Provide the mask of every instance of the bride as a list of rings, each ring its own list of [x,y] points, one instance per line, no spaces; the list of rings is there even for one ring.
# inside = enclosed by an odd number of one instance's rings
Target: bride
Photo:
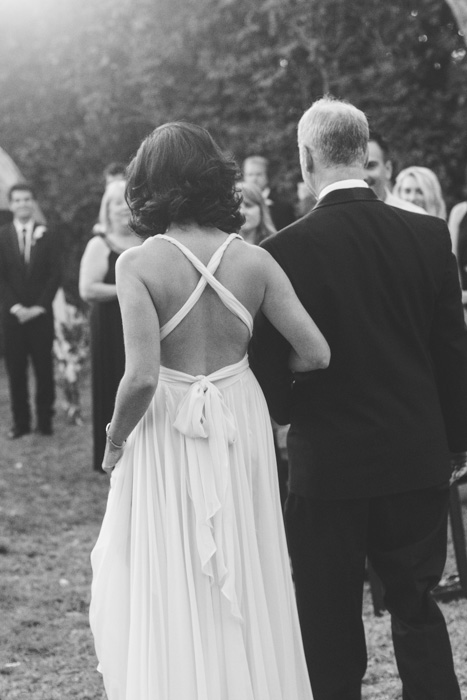
[[[117,264],[117,285],[125,338],[126,366],[108,432],[103,468],[111,474],[111,487],[101,532],[91,556],[93,575],[90,621],[108,700],[311,700],[311,693],[301,640],[282,519],[270,420],[262,392],[248,365],[247,352],[255,315],[260,309],[291,345],[290,367],[294,372],[326,368],[330,355],[326,341],[297,298],[287,277],[265,250],[245,243],[236,233],[242,225],[235,163],[220,150],[205,129],[186,123],[169,123],[158,128],[144,141],[129,168],[127,194],[135,231],[147,240],[122,254]]]

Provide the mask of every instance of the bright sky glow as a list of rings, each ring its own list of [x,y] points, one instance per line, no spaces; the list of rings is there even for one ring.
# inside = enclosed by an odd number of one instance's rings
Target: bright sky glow
[[[4,23],[11,25],[21,22],[30,22],[39,19],[43,20],[52,17],[58,12],[65,12],[76,4],[76,0],[0,0],[0,27],[4,27]]]

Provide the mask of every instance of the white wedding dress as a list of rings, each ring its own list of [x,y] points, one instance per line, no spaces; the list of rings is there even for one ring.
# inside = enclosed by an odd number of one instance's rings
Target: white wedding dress
[[[100,534],[91,556],[93,575],[90,619],[99,665],[109,700],[311,700],[312,696],[303,652],[280,505],[271,425],[264,398],[246,358],[206,376],[194,376],[163,367],[153,402],[128,439],[124,454],[112,474],[108,503]],[[182,243],[163,235],[186,255],[201,275],[197,288],[177,314],[161,330],[161,339],[170,333],[190,311],[209,283],[229,310],[243,321],[251,333],[254,321],[246,308],[213,276],[235,234],[230,235],[205,267]]]

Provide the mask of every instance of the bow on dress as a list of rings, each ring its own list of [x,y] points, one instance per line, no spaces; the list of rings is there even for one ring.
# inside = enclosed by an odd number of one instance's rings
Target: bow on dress
[[[233,615],[241,619],[235,588],[235,527],[230,468],[230,446],[235,442],[237,431],[235,420],[218,387],[204,375],[192,377],[192,383],[177,407],[174,426],[186,439],[187,461],[187,488],[195,509],[197,546],[203,572],[210,577],[213,583],[217,581],[223,593],[229,601]]]

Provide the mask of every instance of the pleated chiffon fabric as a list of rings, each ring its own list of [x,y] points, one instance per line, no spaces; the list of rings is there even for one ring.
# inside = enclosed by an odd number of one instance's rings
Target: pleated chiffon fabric
[[[278,491],[276,463],[270,421],[264,397],[245,359],[205,376],[195,376],[162,367],[158,387],[150,407],[129,438],[123,455],[112,474],[108,504],[99,537],[91,556],[93,575],[90,621],[108,700],[308,700],[312,698],[301,640]],[[206,267],[183,251],[234,314],[237,301],[216,279],[216,287],[210,278],[232,238],[228,238],[217,258]],[[250,327],[251,316],[242,304],[241,314]]]

